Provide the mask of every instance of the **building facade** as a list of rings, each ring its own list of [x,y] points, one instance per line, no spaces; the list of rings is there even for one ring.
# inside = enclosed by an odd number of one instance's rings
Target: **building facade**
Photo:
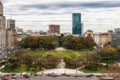
[[[6,47],[6,26],[5,28],[6,24],[6,19],[4,15],[3,17],[3,6],[0,0],[0,50],[4,50]]]
[[[17,36],[17,42],[21,41],[23,38],[26,38],[25,34],[22,28],[20,28],[16,27],[15,29]]]
[[[82,33],[82,28],[81,17],[81,13],[73,13],[72,16],[72,34],[74,34],[81,35]]]
[[[15,29],[15,20],[13,19],[8,19],[7,22],[7,29]]]
[[[6,44],[7,48],[6,46],[7,49],[15,48],[16,44],[16,38],[17,34],[16,36],[15,25],[15,20],[13,19],[8,19],[7,22],[6,37]]]
[[[51,33],[55,33],[60,34],[60,25],[49,25],[49,29],[48,32]]]
[[[120,47],[120,28],[116,28],[114,33],[112,35],[112,42],[111,43],[112,45]]]
[[[93,34],[93,38],[96,44],[100,46],[103,46],[108,43],[111,42],[112,37],[111,33],[107,32],[109,33],[95,33]]]
[[[6,30],[7,34],[6,37],[7,47],[8,49],[15,48],[17,44],[17,35],[15,29],[10,29],[10,28]]]

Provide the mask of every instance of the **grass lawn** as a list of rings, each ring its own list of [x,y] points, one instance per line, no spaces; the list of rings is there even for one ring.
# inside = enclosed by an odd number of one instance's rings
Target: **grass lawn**
[[[43,50],[35,50],[31,52],[34,52],[42,56],[44,56],[45,55],[47,51]]]
[[[83,69],[82,71],[86,73],[101,73],[103,71],[102,68],[100,68],[96,70],[89,70]]]
[[[0,70],[1,72],[10,73],[8,72],[13,73],[21,73],[25,72],[30,73],[35,73],[38,72],[33,70],[33,69],[28,70],[26,66],[24,65],[22,65],[17,68],[18,69],[13,70],[9,69],[11,70],[4,69],[6,68]]]
[[[10,69],[10,70],[4,68],[1,70],[0,71],[4,72],[8,72],[19,73],[25,72],[27,68],[26,67],[25,65],[21,65],[21,66],[14,70]]]
[[[77,51],[67,50],[59,51],[53,50],[49,51],[41,50],[35,50],[31,52],[34,52],[42,56],[53,55],[60,58],[68,57],[72,57],[74,59],[78,59],[79,56],[86,52],[86,51]],[[93,51],[95,50],[91,51],[87,51],[89,53],[95,52]]]

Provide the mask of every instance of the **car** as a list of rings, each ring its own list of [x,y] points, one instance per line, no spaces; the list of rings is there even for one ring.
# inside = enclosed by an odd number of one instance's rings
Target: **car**
[[[1,80],[10,80],[8,78],[4,78]]]
[[[60,75],[52,73],[51,74],[47,74],[47,76],[53,77],[57,77],[60,76]]]
[[[36,74],[35,72],[34,76],[43,76],[40,74]]]
[[[66,74],[61,74],[61,76],[70,76],[72,75]]]
[[[86,75],[86,77],[90,77],[95,76],[93,74],[90,74]]]
[[[17,79],[17,78],[16,74],[11,74],[11,79]]]
[[[29,78],[29,77],[27,74],[23,74],[24,79],[25,78]]]
[[[84,77],[86,75],[74,75],[74,77]]]
[[[4,76],[3,76],[1,80],[9,80],[8,77]]]
[[[22,74],[18,74],[19,79],[20,78],[23,78],[23,75]]]

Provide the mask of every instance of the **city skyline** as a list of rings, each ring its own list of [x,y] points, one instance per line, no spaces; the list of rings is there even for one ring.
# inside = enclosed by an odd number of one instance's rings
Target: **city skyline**
[[[7,19],[11,18],[16,20],[16,27],[20,27],[24,29],[25,30],[31,29],[34,31],[42,31],[40,30],[47,31],[48,29],[48,25],[51,24],[57,24],[61,26],[61,32],[68,32],[72,33],[72,13],[81,13],[82,15],[82,21],[84,26],[84,32],[89,29],[90,29],[96,32],[104,32],[110,29],[112,29],[116,28],[120,26],[119,21],[120,23],[120,15],[119,17],[120,10],[119,12],[120,6],[120,1],[118,0],[90,0],[92,1],[86,0],[82,1],[74,0],[63,0],[65,1],[57,0],[51,0],[50,2],[47,0],[42,1],[36,0],[37,1],[29,0],[24,1],[22,0],[21,1],[15,0],[1,0],[3,4],[4,8],[4,13],[7,18]]]

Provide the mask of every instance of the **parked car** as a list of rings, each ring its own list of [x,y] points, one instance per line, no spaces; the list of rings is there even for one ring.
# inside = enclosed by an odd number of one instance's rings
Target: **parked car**
[[[1,80],[10,80],[8,78],[4,78]]]
[[[90,77],[95,76],[93,74],[90,74],[86,75],[86,77]]]
[[[66,74],[61,74],[61,76],[68,76],[68,77],[72,75]]]
[[[11,79],[17,79],[17,78],[16,74],[11,74]]]
[[[29,78],[28,74],[23,74],[24,79],[25,78]]]
[[[1,79],[4,80],[10,80],[5,76]]]
[[[57,77],[60,76],[60,75],[52,73],[51,74],[47,74],[47,76],[53,77]]]
[[[84,77],[86,75],[82,75],[78,74],[80,75],[74,75],[74,77]]]

